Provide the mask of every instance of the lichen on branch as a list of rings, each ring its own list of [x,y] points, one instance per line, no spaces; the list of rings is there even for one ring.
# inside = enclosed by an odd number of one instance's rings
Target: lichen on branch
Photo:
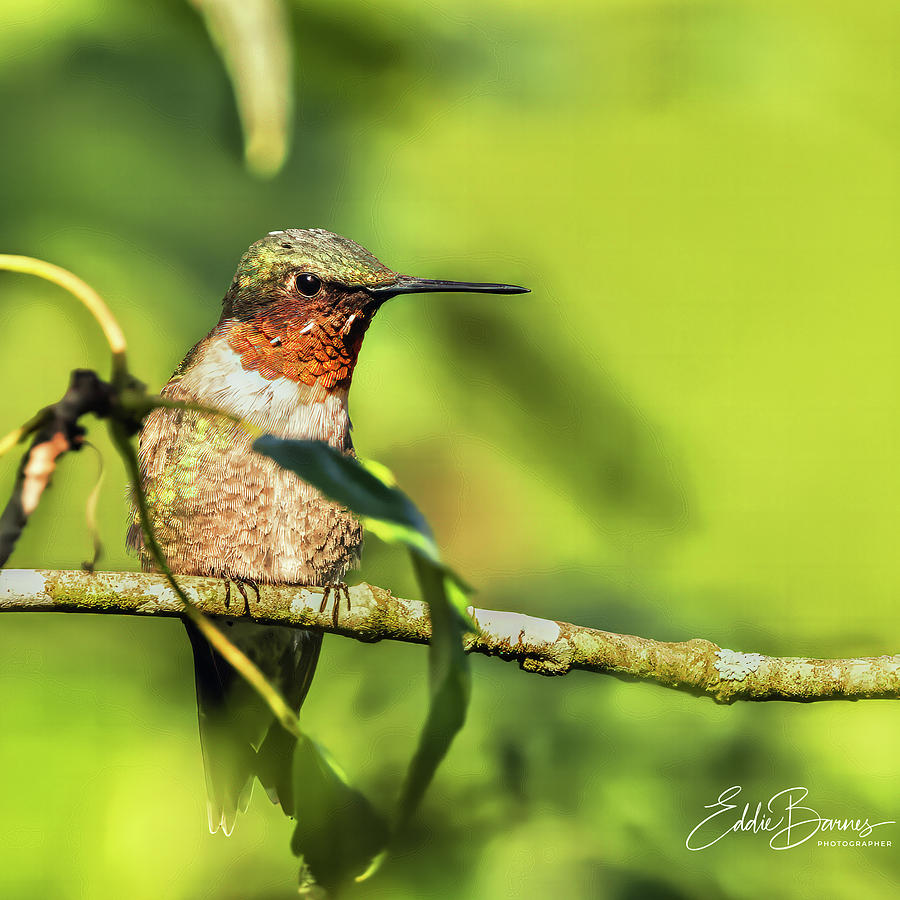
[[[466,637],[466,651],[517,661],[523,670],[546,675],[562,675],[576,668],[632,680],[643,680],[727,703],[742,700],[820,701],[900,697],[900,655],[839,659],[775,657],[729,650],[702,638],[670,643],[508,612],[471,608],[471,615],[480,630]],[[184,616],[184,606],[164,576],[155,574],[37,570],[7,570],[0,572],[0,611],[48,611],[142,615]],[[364,583],[350,587],[350,606],[335,625],[330,610],[320,610],[323,587],[261,586],[258,600],[253,600],[241,617],[264,623],[318,629],[365,641],[394,640],[423,644],[430,640],[431,628],[427,603],[395,597],[388,590]],[[225,606],[225,586],[220,579],[180,576],[176,580],[197,610],[212,617],[235,614]]]

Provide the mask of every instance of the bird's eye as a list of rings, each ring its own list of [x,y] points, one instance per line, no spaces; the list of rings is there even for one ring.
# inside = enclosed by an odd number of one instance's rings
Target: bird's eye
[[[305,296],[313,296],[318,293],[321,288],[322,284],[321,280],[315,275],[310,273],[301,273],[297,275],[295,283],[298,291]]]

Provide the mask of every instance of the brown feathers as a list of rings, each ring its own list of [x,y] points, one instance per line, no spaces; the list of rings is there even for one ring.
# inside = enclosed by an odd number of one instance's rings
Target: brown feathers
[[[190,411],[158,409],[146,418],[140,439],[141,468],[155,530],[173,571],[183,574],[222,575],[264,583],[323,584],[339,580],[358,559],[362,535],[360,525],[348,511],[321,496],[317,490],[251,449],[252,438],[233,422]],[[195,401],[225,409],[280,437],[323,439],[346,452],[352,452],[345,392],[310,389],[281,377],[265,381],[262,372],[248,372],[221,336],[215,333],[199,345],[191,365],[163,389],[164,396]],[[130,541],[140,549],[139,534],[133,531]],[[144,566],[152,565],[143,553]]]

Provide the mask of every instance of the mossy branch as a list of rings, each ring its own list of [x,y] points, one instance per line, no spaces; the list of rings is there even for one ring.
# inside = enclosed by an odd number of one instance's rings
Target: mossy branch
[[[730,651],[704,639],[668,643],[508,612],[471,609],[481,633],[467,636],[466,650],[518,662],[522,669],[546,675],[562,675],[577,669],[648,681],[726,703],[738,700],[820,701],[900,697],[900,655],[843,659],[784,658]],[[163,575],[136,573],[87,573],[78,571],[8,570],[0,572],[0,611],[54,611],[173,616],[184,616],[184,606]],[[241,617],[268,624],[316,628],[364,641],[393,640],[427,644],[432,632],[426,603],[395,597],[385,589],[363,583],[350,588],[351,608],[334,624],[330,609],[320,610],[323,588],[261,586],[259,599]],[[183,576],[177,580],[195,608],[206,615],[234,615],[225,607],[225,587],[220,579]]]

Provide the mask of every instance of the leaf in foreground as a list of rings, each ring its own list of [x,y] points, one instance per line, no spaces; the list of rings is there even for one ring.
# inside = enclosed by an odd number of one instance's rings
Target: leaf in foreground
[[[411,530],[419,536],[411,540],[418,544],[423,537],[433,548],[433,536],[424,517],[407,495],[397,488],[386,483],[355,459],[340,452],[323,441],[279,439],[271,435],[263,435],[254,442],[253,449],[271,458],[282,467],[292,471],[326,495],[365,519],[379,520]]]
[[[430,705],[417,748],[408,768],[395,817],[396,826],[401,827],[413,814],[458,731],[464,723],[470,692],[468,660],[464,652],[462,638],[468,623],[465,598],[458,581],[440,561],[431,532],[423,516],[406,495],[354,459],[319,441],[285,440],[266,435],[254,442],[254,449],[274,459],[279,465],[292,471],[326,495],[364,518],[366,526],[384,541],[405,543],[410,549],[417,578],[425,601],[429,604],[432,628],[429,656]],[[298,794],[297,807],[303,803]]]
[[[293,800],[297,822],[291,844],[294,854],[301,856],[319,884],[330,890],[365,872],[388,842],[388,825],[363,795],[348,784],[344,775],[325,751],[307,737],[296,741],[292,765]]]
[[[396,814],[396,827],[401,828],[413,815],[455,736],[464,724],[470,695],[470,680],[469,661],[463,649],[464,620],[458,613],[458,603],[450,597],[461,592],[450,576],[429,561],[413,554],[417,577],[430,610],[432,629],[429,658],[430,705],[417,749],[408,769]]]

